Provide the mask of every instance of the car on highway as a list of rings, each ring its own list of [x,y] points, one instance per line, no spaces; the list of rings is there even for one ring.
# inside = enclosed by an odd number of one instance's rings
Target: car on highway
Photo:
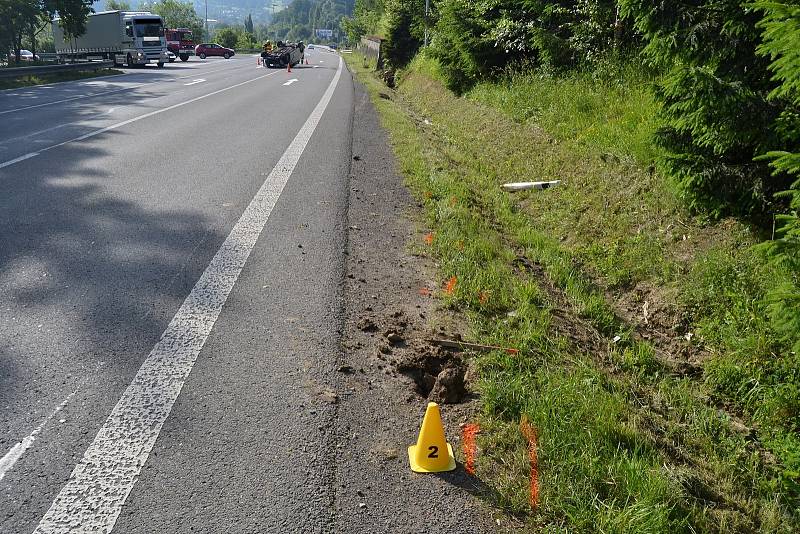
[[[20,61],[37,61],[41,59],[38,55],[34,55],[31,51],[23,49],[20,52]],[[15,53],[13,50],[9,52],[8,56],[11,61],[15,61]]]
[[[204,44],[198,44],[195,48],[195,55],[201,59],[211,56],[220,56],[228,59],[234,55],[235,55],[235,51],[232,49],[224,47],[216,43],[208,43]]]
[[[308,50],[313,50],[315,48],[313,44],[309,44],[307,47]]]

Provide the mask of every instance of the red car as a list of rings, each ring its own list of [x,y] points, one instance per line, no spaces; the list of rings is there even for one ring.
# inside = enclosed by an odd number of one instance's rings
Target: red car
[[[209,44],[200,44],[195,47],[195,53],[200,59],[204,59],[208,56],[221,56],[228,59],[235,54],[234,50],[227,48],[215,43]]]

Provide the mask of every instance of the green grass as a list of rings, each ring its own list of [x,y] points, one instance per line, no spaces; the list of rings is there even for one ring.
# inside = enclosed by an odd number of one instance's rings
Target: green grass
[[[409,187],[424,206],[424,224],[435,233],[430,252],[439,262],[441,281],[457,276],[456,290],[443,301],[466,315],[476,341],[520,348],[519,356],[496,353],[477,357],[482,427],[478,474],[491,488],[496,503],[535,531],[666,532],[792,532],[800,528],[798,503],[791,483],[793,444],[790,428],[747,410],[735,385],[748,381],[754,370],[716,372],[713,366],[731,352],[710,335],[724,308],[757,314],[760,305],[752,294],[785,275],[773,271],[771,280],[732,294],[738,308],[704,287],[716,270],[701,269],[704,254],[731,255],[740,274],[758,278],[761,262],[742,262],[754,237],[740,224],[728,220],[714,226],[689,218],[681,211],[664,180],[643,165],[654,155],[644,141],[651,130],[645,81],[589,83],[591,77],[557,81],[530,74],[480,86],[463,98],[454,97],[439,81],[435,62],[420,57],[399,78],[398,91],[389,91],[354,53],[347,62],[367,87],[387,129]],[[713,350],[703,380],[676,376],[650,343],[635,339],[632,322],[613,305],[615,298],[637,293],[675,308],[691,320],[686,327]],[[542,502],[534,513],[529,506],[526,445],[517,427],[523,415],[538,428]],[[757,434],[771,450],[767,454],[736,428],[720,402],[741,410],[743,416],[767,426]],[[771,349],[783,346],[766,325],[741,317],[724,339],[767,337]],[[504,181],[563,178],[561,187],[512,196],[499,190]],[[520,253],[545,274],[546,280],[520,267]],[[792,391],[776,396],[791,413]],[[781,352],[779,369],[791,360]]]
[[[0,80],[0,89],[9,89],[54,83],[84,79],[106,76],[122,74],[122,71],[111,69],[102,69],[94,71],[81,71],[65,72],[54,74],[28,75],[13,79],[8,79]]]

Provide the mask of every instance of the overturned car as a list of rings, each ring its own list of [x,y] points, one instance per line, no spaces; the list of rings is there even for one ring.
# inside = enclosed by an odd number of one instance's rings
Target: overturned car
[[[278,41],[274,49],[269,41],[265,44],[261,55],[263,67],[285,68],[290,65],[293,66],[300,64],[304,61],[304,54],[305,46],[303,42],[295,43],[285,43]]]

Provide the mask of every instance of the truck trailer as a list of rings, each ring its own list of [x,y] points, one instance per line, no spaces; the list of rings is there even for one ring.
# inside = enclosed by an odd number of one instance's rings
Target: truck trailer
[[[101,59],[112,60],[116,66],[123,63],[129,66],[144,65],[154,61],[158,67],[163,67],[168,58],[166,51],[163,22],[160,16],[147,12],[117,11],[107,11],[88,15],[85,34],[75,38],[66,39],[58,17],[52,21],[53,36],[56,52],[61,60],[74,59]]]

